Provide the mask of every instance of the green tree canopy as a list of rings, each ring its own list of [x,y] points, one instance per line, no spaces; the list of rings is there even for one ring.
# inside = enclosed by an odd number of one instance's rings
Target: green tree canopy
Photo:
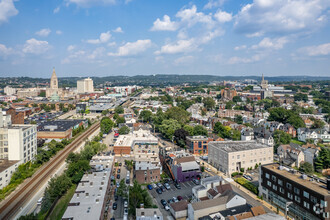
[[[149,110],[144,110],[140,112],[139,119],[141,119],[145,122],[150,121],[152,117],[152,112]]]
[[[114,122],[108,117],[103,117],[101,120],[100,124],[100,128],[102,133],[107,134],[110,132],[114,125]]]
[[[168,120],[164,120],[162,124],[159,128],[160,131],[166,138],[171,139],[172,139],[173,136],[175,131],[180,128],[181,128],[181,126],[178,122],[177,120],[171,119],[166,119]]]
[[[209,109],[214,109],[215,107],[215,102],[213,98],[211,97],[207,97],[203,99],[203,101],[205,108],[211,110]]]
[[[193,134],[196,135],[208,136],[208,132],[206,128],[204,126],[200,125],[196,125],[193,129]]]
[[[124,112],[124,108],[121,106],[117,106],[115,109],[115,113],[119,114],[123,114]]]
[[[165,114],[167,119],[172,119],[177,121],[181,124],[183,125],[184,124],[188,121],[190,117],[190,113],[183,109],[179,107],[173,107],[169,109],[165,112]]]
[[[194,127],[189,125],[184,125],[183,129],[187,131],[189,136],[193,136],[194,134]]]
[[[121,135],[128,134],[130,132],[130,128],[127,126],[122,126],[118,131],[119,134]]]

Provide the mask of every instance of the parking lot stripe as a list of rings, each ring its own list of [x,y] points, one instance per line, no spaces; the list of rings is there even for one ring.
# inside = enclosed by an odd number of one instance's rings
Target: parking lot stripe
[[[183,185],[181,186],[187,187],[184,183],[180,183]]]

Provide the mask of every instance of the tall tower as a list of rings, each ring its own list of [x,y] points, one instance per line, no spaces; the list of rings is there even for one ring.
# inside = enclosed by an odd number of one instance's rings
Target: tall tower
[[[55,72],[55,68],[53,68],[53,71],[50,82],[50,88],[52,89],[56,89],[57,91],[58,87],[58,80]]]
[[[262,73],[261,87],[263,89],[267,89],[268,87],[268,80],[264,80],[264,76]]]

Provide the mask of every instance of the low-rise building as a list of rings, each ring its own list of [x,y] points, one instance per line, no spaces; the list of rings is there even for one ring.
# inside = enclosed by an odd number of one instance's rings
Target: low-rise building
[[[22,162],[23,161],[13,160],[8,160],[0,159],[0,189],[1,189],[6,186],[10,183],[10,181],[12,174],[16,171],[18,167]]]
[[[245,170],[252,167],[253,168],[257,164],[267,164],[273,162],[273,147],[254,141],[220,141],[216,142],[209,142],[209,149],[208,162],[216,168],[221,171],[229,175],[234,172],[240,172],[241,168]]]
[[[207,155],[208,153],[208,142],[214,140],[211,138],[209,138],[205,136],[187,136],[186,139],[186,144],[188,147],[191,153],[194,154]]]
[[[136,160],[135,163],[135,168],[134,172],[135,178],[136,179],[138,183],[142,184],[144,183],[159,182],[161,178],[160,179],[160,175],[162,172],[162,168],[160,162],[154,163],[150,161],[142,160],[143,161]]]
[[[270,164],[259,166],[259,196],[261,196],[267,201],[279,207],[279,209],[283,211],[288,207],[288,215],[296,219],[308,219],[312,220],[321,219],[329,219],[330,205],[330,196],[329,192],[330,188],[330,180],[324,180],[314,177],[310,177],[295,170],[278,164]]]
[[[163,220],[163,216],[161,212],[158,208],[136,208],[136,220]]]
[[[188,206],[189,202],[185,200],[181,200],[181,201],[174,203],[170,203],[170,211],[173,217],[178,220],[185,220],[187,218],[188,214]]]
[[[224,180],[219,176],[212,176],[210,177],[209,177],[201,179],[201,184],[193,187],[192,190],[193,195],[192,196],[192,201],[196,202],[209,199],[208,192],[209,190],[222,185],[224,184]]]

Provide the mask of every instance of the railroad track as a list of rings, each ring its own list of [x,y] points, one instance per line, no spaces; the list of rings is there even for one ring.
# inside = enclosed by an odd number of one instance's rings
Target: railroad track
[[[57,153],[53,158],[45,164],[30,178],[25,180],[13,193],[15,193],[11,198],[9,197],[5,200],[4,200],[0,206],[0,219],[9,219],[13,218],[13,216],[23,205],[29,198],[38,187],[44,181],[60,166],[62,162],[64,162],[68,155],[72,152],[85,141],[86,137],[87,138],[100,127],[100,123],[98,122],[91,126],[88,130],[76,138],[73,142],[68,145],[62,150]]]

